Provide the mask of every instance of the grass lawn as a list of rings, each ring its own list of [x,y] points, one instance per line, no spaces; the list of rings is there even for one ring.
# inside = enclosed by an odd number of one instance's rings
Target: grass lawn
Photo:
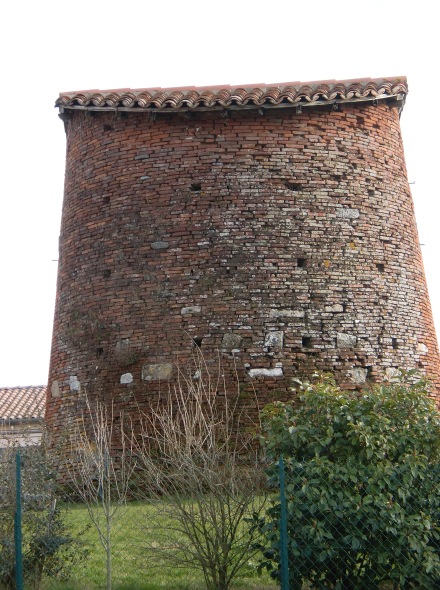
[[[113,590],[205,590],[203,576],[195,571],[177,567],[171,562],[153,563],[151,558],[143,548],[154,539],[149,524],[149,507],[142,503],[131,503],[122,507],[115,517],[112,529],[112,564]],[[88,557],[75,564],[69,581],[65,582],[46,579],[43,590],[95,590],[106,587],[105,572],[105,552],[101,544],[95,526],[88,526],[90,522],[85,506],[69,505],[67,509],[67,521],[72,531],[77,532],[83,531],[80,536],[81,541],[88,552]],[[241,590],[268,590],[277,588],[276,584],[267,576],[259,577],[250,563],[234,587]]]

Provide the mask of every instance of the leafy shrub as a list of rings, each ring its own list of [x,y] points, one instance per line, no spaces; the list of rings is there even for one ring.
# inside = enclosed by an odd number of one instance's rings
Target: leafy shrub
[[[23,569],[26,588],[40,589],[43,577],[66,579],[72,566],[84,557],[85,553],[78,540],[73,537],[65,524],[64,513],[56,497],[54,483],[44,449],[38,446],[30,446],[20,449],[22,468],[22,525]],[[16,492],[15,461],[18,448],[5,448],[0,461],[0,590],[12,590],[16,587],[15,575],[14,516],[16,505]]]
[[[412,371],[403,373],[398,380],[359,393],[340,390],[331,377],[321,377],[316,382],[303,385],[299,397],[288,403],[275,403],[266,407],[263,413],[263,443],[274,466],[271,472],[273,483],[279,484],[276,464],[281,454],[284,458],[286,484],[289,569],[290,589],[301,589],[306,584],[318,589],[437,588],[440,583],[440,415],[427,393],[427,383]],[[275,501],[258,527],[267,537],[262,565],[272,570],[273,577],[278,577],[280,503]]]

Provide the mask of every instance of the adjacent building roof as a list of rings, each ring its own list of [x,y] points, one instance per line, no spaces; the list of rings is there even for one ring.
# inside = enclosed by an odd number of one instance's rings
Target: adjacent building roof
[[[315,106],[327,104],[377,101],[383,99],[393,99],[403,103],[408,90],[406,77],[393,77],[377,79],[362,79],[338,81],[333,80],[302,83],[296,82],[267,85],[263,84],[247,85],[236,87],[227,86],[133,89],[75,91],[61,93],[55,104],[61,111],[77,109],[83,110],[160,111],[214,110],[256,108],[292,107]]]
[[[23,387],[6,387],[0,388],[0,422],[6,422],[21,421],[26,422],[40,420],[44,417],[46,394],[46,386],[25,386]]]

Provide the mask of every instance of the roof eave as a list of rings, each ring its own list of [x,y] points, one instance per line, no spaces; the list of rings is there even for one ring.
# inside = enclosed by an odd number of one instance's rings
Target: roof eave
[[[22,418],[0,418],[0,426],[7,426],[12,425],[10,426],[21,425],[40,424],[44,423],[44,417],[34,417],[30,418],[24,417]]]
[[[393,104],[401,111],[405,103],[406,95],[402,93],[393,95],[386,95],[362,97],[358,98],[324,100],[288,102],[280,104],[274,104],[266,103],[262,105],[254,104],[221,106],[223,105],[207,106],[200,106],[190,107],[186,106],[176,107],[144,107],[130,106],[132,107],[118,106],[70,105],[55,105],[59,110],[60,118],[64,119],[68,117],[71,112],[75,111],[127,113],[182,113],[209,112],[213,111],[222,112],[250,110],[260,110],[262,115],[265,110],[292,108],[299,112],[305,109],[329,106],[336,110],[341,106],[348,104],[360,104],[371,103],[376,105],[384,101],[389,104]]]

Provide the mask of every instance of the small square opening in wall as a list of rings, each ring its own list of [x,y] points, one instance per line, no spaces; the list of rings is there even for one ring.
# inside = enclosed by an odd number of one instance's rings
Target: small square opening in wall
[[[302,347],[305,348],[313,348],[312,339],[310,336],[302,336]]]
[[[305,268],[306,266],[306,258],[297,258],[297,266],[300,268]]]
[[[285,184],[286,188],[289,190],[296,192],[296,191],[300,191],[301,189],[302,188],[300,183],[293,181],[286,181]]]
[[[202,338],[200,337],[194,337],[193,339],[193,343],[195,347],[200,348],[201,348],[202,344]]]
[[[384,272],[385,270],[385,265],[382,263],[377,263],[376,266],[379,272]]]
[[[195,182],[190,185],[190,190],[193,192],[197,192],[201,191],[201,183]]]
[[[393,349],[397,349],[398,347],[398,342],[397,338],[392,338],[392,347]]]

